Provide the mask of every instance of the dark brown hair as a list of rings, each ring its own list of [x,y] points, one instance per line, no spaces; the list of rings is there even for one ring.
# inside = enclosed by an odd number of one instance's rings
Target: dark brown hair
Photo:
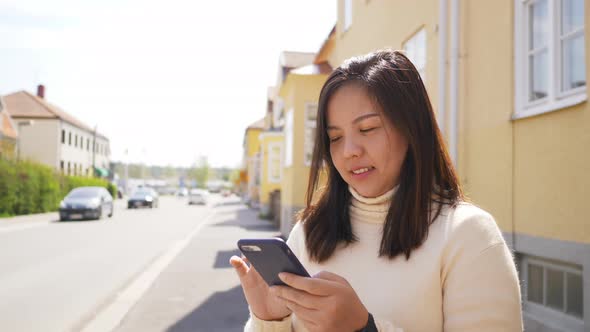
[[[455,205],[465,198],[440,132],[426,89],[416,68],[404,54],[397,51],[383,50],[360,57],[349,59],[331,73],[320,93],[315,144],[306,198],[306,207],[298,217],[304,221],[307,247],[312,260],[323,262],[331,256],[339,244],[349,244],[357,240],[350,224],[349,207],[351,196],[348,186],[336,169],[330,155],[330,144],[327,132],[327,112],[330,99],[338,89],[348,84],[355,84],[365,88],[367,92],[381,108],[386,119],[391,122],[408,141],[408,150],[402,165],[398,188],[392,199],[383,229],[379,255],[393,258],[403,253],[408,260],[412,251],[420,246],[427,239],[429,226],[440,215],[443,204]],[[327,173],[327,185],[319,189],[321,169]]]

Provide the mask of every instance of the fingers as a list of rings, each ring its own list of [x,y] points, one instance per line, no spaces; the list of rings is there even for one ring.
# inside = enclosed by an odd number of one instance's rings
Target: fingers
[[[317,297],[304,291],[289,287],[281,286],[274,286],[270,288],[270,292],[274,295],[284,300],[295,303],[302,307],[310,309],[314,309],[317,305]]]
[[[311,309],[301,305],[299,303],[282,298],[288,308],[297,315],[297,318],[305,322],[305,325],[309,328],[310,325],[315,325],[315,318],[321,313],[316,309]]]
[[[288,273],[280,273],[279,277],[284,283],[293,288],[304,291],[311,294],[319,296],[326,296],[332,294],[335,286],[338,286],[332,281],[313,277],[315,278],[302,277],[294,274]]]
[[[316,274],[313,277],[318,279],[327,280],[335,282],[342,284],[343,283],[348,284],[348,282],[342,277],[336,274],[326,271],[321,271]]]

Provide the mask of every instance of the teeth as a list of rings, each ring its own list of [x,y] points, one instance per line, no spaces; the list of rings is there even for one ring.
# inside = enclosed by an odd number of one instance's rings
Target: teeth
[[[355,174],[359,174],[369,171],[369,168],[361,168],[363,169],[354,170],[353,173]]]

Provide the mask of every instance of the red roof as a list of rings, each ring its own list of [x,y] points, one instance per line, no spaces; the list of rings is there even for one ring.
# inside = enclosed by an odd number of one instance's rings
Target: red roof
[[[94,130],[76,118],[57,107],[51,104],[44,99],[24,91],[20,91],[4,96],[3,98],[8,112],[13,119],[60,119],[88,132],[93,132]],[[97,133],[97,136],[107,139],[106,137]]]

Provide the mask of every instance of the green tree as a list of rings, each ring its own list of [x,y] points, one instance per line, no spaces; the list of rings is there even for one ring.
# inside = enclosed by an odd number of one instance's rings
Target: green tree
[[[211,177],[211,169],[208,162],[207,157],[201,156],[195,164],[191,167],[187,173],[188,179],[197,181],[197,187],[204,188],[206,183]]]

